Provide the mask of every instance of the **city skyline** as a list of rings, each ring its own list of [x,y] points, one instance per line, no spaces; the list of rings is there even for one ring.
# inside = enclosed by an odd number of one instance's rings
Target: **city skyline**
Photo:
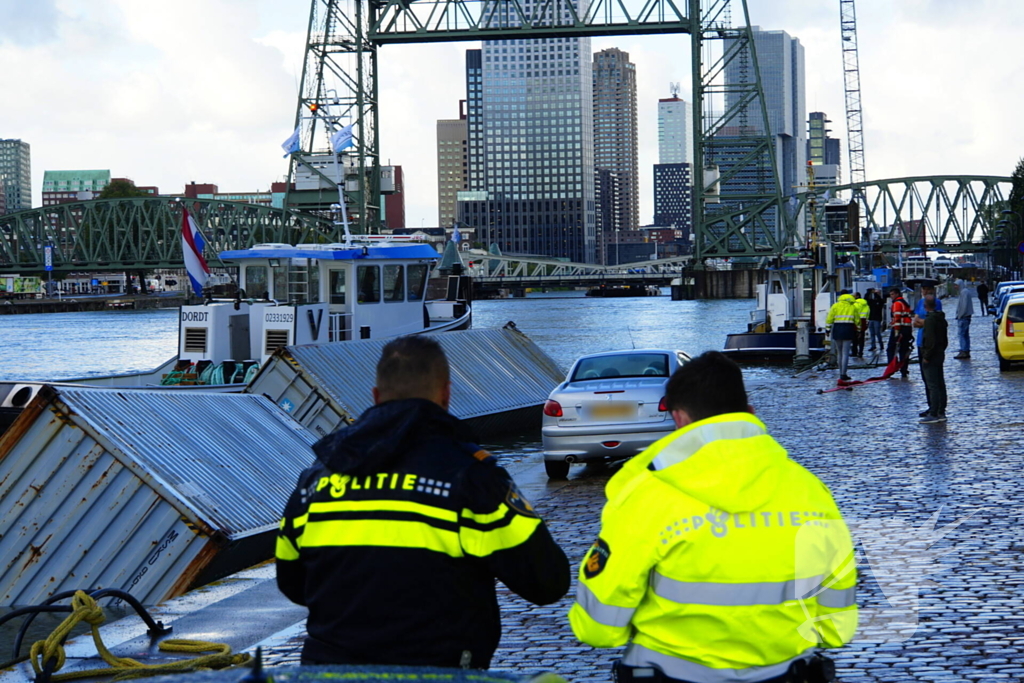
[[[4,92],[18,93],[19,106],[9,107],[0,118],[0,138],[18,138],[32,145],[33,205],[39,205],[43,171],[101,167],[142,184],[175,189],[190,181],[212,182],[229,191],[265,190],[287,172],[278,147],[292,128],[309,2],[194,0],[171,7],[143,6],[125,1],[97,0],[84,9],[43,1],[0,11],[0,57],[7,66],[0,78]],[[908,7],[860,3],[858,13],[868,179],[949,173],[1008,175],[1024,152],[1024,135],[1017,130],[1014,113],[1024,102],[1008,87],[1021,60],[1007,47],[1024,23],[1024,8],[1019,3],[997,2],[1000,12],[978,12],[944,0],[931,0]],[[408,226],[431,225],[437,221],[435,120],[449,118],[462,95],[461,55],[476,42],[382,48],[381,53],[381,160],[405,167]],[[807,110],[829,112],[835,133],[846,150],[838,7],[750,1],[750,23],[798,36],[806,49]],[[593,52],[613,46],[629,52],[638,72],[640,223],[648,223],[652,215],[651,167],[657,162],[656,107],[671,82],[682,83],[681,98],[692,100],[686,36],[593,38]],[[956,84],[971,84],[975,96],[949,97]],[[973,68],[980,53],[1000,67]]]

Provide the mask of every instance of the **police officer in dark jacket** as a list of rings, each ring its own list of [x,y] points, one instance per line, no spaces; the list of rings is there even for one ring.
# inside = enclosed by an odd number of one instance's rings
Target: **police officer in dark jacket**
[[[545,525],[494,457],[474,444],[464,424],[447,412],[450,390],[448,361],[438,343],[425,335],[395,339],[383,348],[373,392],[375,404],[352,425],[330,434],[312,447],[319,462],[302,473],[286,508],[276,546],[278,587],[291,601],[309,607],[303,663],[376,664],[487,668],[500,639],[500,618],[495,591],[495,578],[531,603],[546,604],[559,600],[570,588],[570,572],[567,557],[551,537]]]

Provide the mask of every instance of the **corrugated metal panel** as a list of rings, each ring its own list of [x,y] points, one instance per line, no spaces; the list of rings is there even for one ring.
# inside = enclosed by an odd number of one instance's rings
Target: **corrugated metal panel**
[[[0,442],[0,599],[3,605],[35,603],[60,590],[109,586],[126,589],[145,603],[153,603],[184,591],[229,539],[260,539],[273,531],[300,470],[312,464],[312,435],[260,396],[191,393],[180,396],[163,392],[45,388]]]
[[[266,499],[276,500],[282,507],[294,485],[297,472],[313,463],[309,446],[312,436],[261,396],[162,392],[139,390],[119,390],[61,389],[60,396],[78,420],[85,421],[99,431],[99,438],[109,449],[121,451],[132,459],[127,465],[152,486],[177,495],[199,515],[195,521],[206,524],[231,538],[264,529],[278,520],[266,517]]]
[[[443,347],[451,365],[452,379],[451,413],[464,420],[541,405],[555,386],[563,380],[564,374],[549,356],[523,334],[513,329],[489,329],[442,333],[435,337]],[[371,389],[374,385],[376,365],[383,347],[389,340],[383,339],[288,347],[285,354],[276,356],[263,369],[247,390],[257,394],[266,394],[281,405],[284,385],[299,388],[290,378],[297,372],[306,375],[335,403],[338,413],[357,416],[372,405]],[[301,398],[289,398],[287,402],[295,406]]]

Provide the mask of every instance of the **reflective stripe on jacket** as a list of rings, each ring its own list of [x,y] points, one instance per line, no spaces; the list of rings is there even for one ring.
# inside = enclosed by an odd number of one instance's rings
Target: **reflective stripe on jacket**
[[[562,598],[570,586],[570,564],[540,518],[493,457],[463,437],[465,426],[441,407],[421,399],[403,399],[375,405],[350,426],[333,433],[313,446],[319,462],[303,472],[286,506],[277,539],[277,585],[288,598],[309,608],[303,658],[322,663],[460,667],[469,651],[471,668],[487,668],[500,639],[500,621],[495,592],[495,579],[530,602],[546,604]]]
[[[579,640],[597,647],[616,647],[632,641],[623,661],[633,666],[656,665],[668,676],[698,683],[724,683],[761,680],[783,674],[793,660],[809,656],[815,647],[838,647],[852,639],[857,623],[855,562],[849,533],[827,488],[812,474],[791,459],[754,415],[736,412],[696,422],[664,438],[627,463],[608,483],[600,537],[585,557],[580,569],[577,599],[568,616]]]
[[[850,324],[855,324],[860,318],[860,312],[855,300],[851,294],[845,294],[840,296],[839,300],[831,307],[826,318],[826,326],[845,323]]]
[[[890,325],[895,328],[896,327],[910,328],[912,324],[911,321],[911,309],[904,299],[901,297],[893,301],[891,307],[891,321]]]

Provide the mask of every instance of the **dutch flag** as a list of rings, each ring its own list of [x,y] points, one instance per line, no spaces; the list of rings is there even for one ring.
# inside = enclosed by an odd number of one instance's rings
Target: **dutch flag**
[[[182,229],[182,240],[183,256],[186,270],[194,291],[196,295],[202,297],[204,287],[210,275],[210,270],[203,256],[203,251],[205,243],[196,223],[187,210],[183,206]]]

